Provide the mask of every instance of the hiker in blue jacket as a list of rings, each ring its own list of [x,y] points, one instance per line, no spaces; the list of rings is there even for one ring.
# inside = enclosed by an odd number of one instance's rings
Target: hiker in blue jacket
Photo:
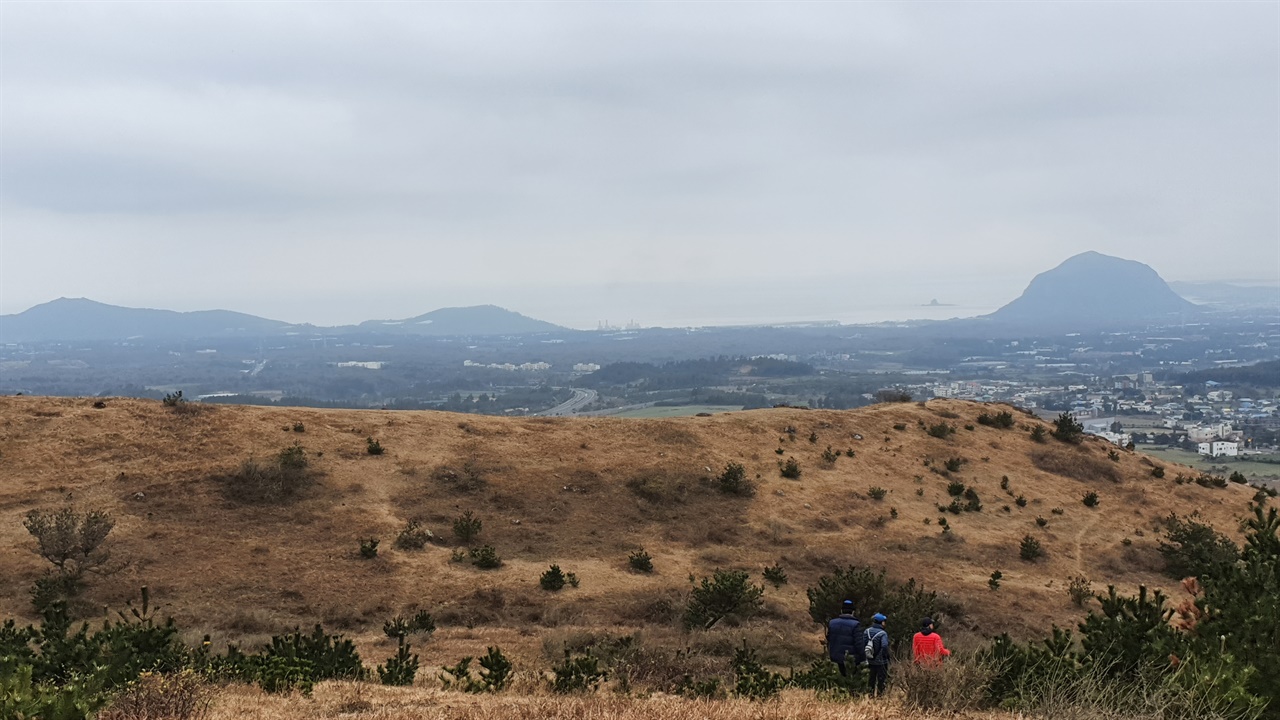
[[[841,614],[829,621],[826,636],[829,658],[836,663],[842,676],[849,677],[849,672],[846,663],[846,659],[853,661],[853,672],[857,672],[858,666],[865,661],[864,655],[865,633],[859,620],[853,615],[854,605],[851,600],[843,600]]]
[[[889,650],[890,639],[884,627],[887,616],[877,612],[873,617],[873,624],[866,632],[866,644],[864,650],[870,673],[869,682],[872,695],[879,695],[884,693],[887,681],[888,667],[890,661]]]

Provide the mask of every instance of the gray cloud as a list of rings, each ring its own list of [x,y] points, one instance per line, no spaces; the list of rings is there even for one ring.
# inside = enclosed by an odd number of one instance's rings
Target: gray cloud
[[[13,312],[61,294],[181,309],[218,306],[313,323],[412,315],[440,305],[496,301],[552,320],[587,326],[604,317],[673,323],[734,315],[855,318],[875,304],[908,306],[947,291],[944,301],[993,306],[1015,296],[1031,275],[1090,248],[1148,262],[1168,278],[1280,278],[1280,110],[1280,8],[1264,3],[1128,3],[782,4],[34,3],[4,5],[0,52],[3,68],[0,311]],[[823,286],[823,292],[761,291],[781,281]]]

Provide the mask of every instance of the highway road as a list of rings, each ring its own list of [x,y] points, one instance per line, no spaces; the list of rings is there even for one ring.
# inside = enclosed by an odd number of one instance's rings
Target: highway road
[[[574,396],[570,399],[550,409],[536,414],[542,416],[560,416],[571,415],[595,401],[598,395],[595,390],[573,389]]]

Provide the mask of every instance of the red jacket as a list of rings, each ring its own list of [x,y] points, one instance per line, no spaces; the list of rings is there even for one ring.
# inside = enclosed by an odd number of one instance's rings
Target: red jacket
[[[913,638],[913,654],[915,663],[935,665],[941,663],[943,658],[951,654],[949,650],[945,648],[941,637],[935,632],[927,634],[918,631]]]

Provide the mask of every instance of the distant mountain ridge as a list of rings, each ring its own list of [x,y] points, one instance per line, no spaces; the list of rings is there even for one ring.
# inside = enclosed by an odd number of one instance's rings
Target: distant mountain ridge
[[[1035,276],[1021,296],[984,318],[996,323],[1015,325],[1031,325],[1047,328],[1079,327],[1084,328],[1104,327],[1159,320],[1170,321],[1189,314],[1197,314],[1203,309],[1176,294],[1153,268],[1142,263],[1090,251],[1073,256],[1054,268]]]
[[[0,315],[0,343],[108,340],[120,340],[136,337],[151,339],[180,339],[271,336],[300,331],[331,333],[360,332],[429,335],[513,335],[566,330],[559,326],[491,305],[440,309],[406,320],[367,321],[358,325],[326,328],[308,325],[298,325],[233,311],[215,310],[189,312],[116,306],[81,298],[60,298],[16,314]]]
[[[513,335],[560,331],[566,328],[492,305],[444,308],[403,320],[372,320],[361,323],[356,327],[370,332],[427,335]]]

